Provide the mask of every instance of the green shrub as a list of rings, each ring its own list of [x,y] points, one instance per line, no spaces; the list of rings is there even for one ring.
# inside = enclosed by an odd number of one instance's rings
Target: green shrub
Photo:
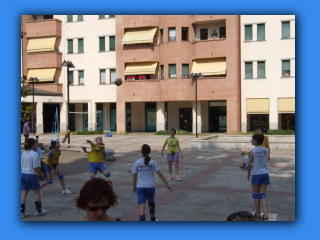
[[[75,131],[75,135],[105,135],[106,133],[104,131],[100,130],[92,131],[83,130],[79,131]]]
[[[187,132],[189,131],[178,129],[180,130],[176,130],[176,135],[192,135],[192,132]],[[155,131],[155,135],[170,135],[170,130],[161,130],[156,132]]]

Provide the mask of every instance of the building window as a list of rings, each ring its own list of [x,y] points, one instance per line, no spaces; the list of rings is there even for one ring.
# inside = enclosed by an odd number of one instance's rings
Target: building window
[[[67,15],[67,22],[72,22],[73,20],[73,15]]]
[[[290,22],[288,21],[284,22],[282,22],[282,38],[287,39],[285,38],[290,38]]]
[[[253,77],[253,63],[251,62],[245,62],[245,78],[248,79],[252,79]]]
[[[105,15],[99,15],[99,19],[105,19]]]
[[[105,37],[99,37],[99,51],[105,51]]]
[[[80,71],[78,71],[79,85],[83,85],[84,83],[84,71],[82,70]]]
[[[83,53],[84,51],[84,40],[82,39],[78,39],[78,53]]]
[[[116,69],[110,69],[110,83],[114,83],[116,78]]]
[[[269,129],[269,114],[247,114],[247,120],[249,127],[248,131],[255,131],[259,128],[262,127],[268,129]]]
[[[169,77],[176,77],[176,64],[169,64]]]
[[[68,42],[68,53],[73,53],[73,39],[69,39]]]
[[[74,80],[73,75],[73,71],[69,71],[69,83],[72,84],[73,84],[73,78]]]
[[[290,60],[282,60],[282,76],[285,77],[290,77]]]
[[[161,70],[161,77],[159,78],[164,79],[164,65],[162,65],[160,66]]]
[[[109,15],[109,18],[115,18],[115,15]]]
[[[53,19],[53,15],[45,15],[43,16],[45,20],[49,19]]]
[[[226,27],[221,27],[220,26],[219,31],[220,38],[226,38]]]
[[[101,69],[100,72],[100,82],[101,84],[105,84],[106,82],[106,70],[105,69]]]
[[[78,17],[78,21],[83,21],[83,15],[77,15]]]
[[[115,36],[110,36],[109,39],[109,50],[115,50]]]
[[[189,64],[182,64],[182,77],[188,77],[189,75]]]
[[[176,39],[176,28],[169,28],[169,41],[175,41]]]
[[[208,29],[200,29],[200,40],[208,40]]]
[[[265,40],[265,24],[257,24],[257,39],[258,41],[262,41]]]
[[[160,43],[163,43],[164,41],[163,33],[163,29],[160,29]]]
[[[245,25],[245,41],[251,41],[252,39],[252,25]]]
[[[188,41],[189,40],[188,35],[188,27],[182,27],[182,41]]]
[[[257,62],[258,68],[258,78],[265,78],[265,61],[259,61]]]

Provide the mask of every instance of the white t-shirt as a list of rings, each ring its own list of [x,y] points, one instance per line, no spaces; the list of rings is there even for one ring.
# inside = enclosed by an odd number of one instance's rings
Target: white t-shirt
[[[152,172],[158,172],[160,169],[156,162],[153,160],[152,159],[150,160],[148,165],[146,166],[144,163],[144,158],[141,158],[135,162],[132,168],[132,173],[137,174],[138,176],[137,183],[137,187],[140,188],[151,188],[155,187],[154,177],[154,173]]]
[[[36,175],[37,174],[34,168],[40,167],[40,160],[39,156],[35,151],[31,150],[26,150],[21,156],[21,167],[22,173],[28,174],[32,174]]]
[[[259,175],[267,173],[269,173],[267,165],[268,157],[268,149],[264,147],[258,146],[252,149],[253,161],[254,163],[253,168],[252,175]]]

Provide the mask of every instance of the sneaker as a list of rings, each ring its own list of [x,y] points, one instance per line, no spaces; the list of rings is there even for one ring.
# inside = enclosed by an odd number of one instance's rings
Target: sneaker
[[[21,219],[27,217],[29,215],[25,212],[21,212]]]
[[[36,216],[41,216],[45,214],[46,212],[46,210],[42,209],[41,212],[36,211],[34,214]]]
[[[41,195],[43,195],[43,192],[40,190]]]
[[[176,178],[177,181],[181,181],[181,179],[178,175]]]
[[[66,190],[62,190],[62,194],[71,194],[72,192],[67,189]]]
[[[172,180],[172,176],[170,175],[169,174],[168,180],[171,181]]]

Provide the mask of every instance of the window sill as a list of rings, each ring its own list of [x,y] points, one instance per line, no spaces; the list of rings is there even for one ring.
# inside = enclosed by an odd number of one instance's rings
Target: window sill
[[[296,38],[292,38],[290,37],[288,38],[280,38],[280,40],[291,40]]]
[[[98,20],[106,20],[108,18],[98,18]]]
[[[281,76],[281,78],[295,78],[295,76]]]
[[[163,79],[146,79],[144,80],[124,80],[127,82],[143,82],[154,81],[157,82],[155,81],[165,80]]]
[[[86,86],[83,84],[79,84],[81,85],[77,84],[79,85],[69,84],[69,86]]]
[[[190,41],[188,40],[181,40],[181,42],[185,42],[190,43]]]
[[[170,40],[172,41],[168,41],[167,43],[174,42],[176,42],[176,40]]]
[[[67,55],[78,54],[86,54],[84,52],[82,53],[67,53]]]
[[[177,77],[169,77],[166,79],[177,79]]]
[[[243,78],[243,80],[265,80],[268,78],[264,77],[266,78]]]

